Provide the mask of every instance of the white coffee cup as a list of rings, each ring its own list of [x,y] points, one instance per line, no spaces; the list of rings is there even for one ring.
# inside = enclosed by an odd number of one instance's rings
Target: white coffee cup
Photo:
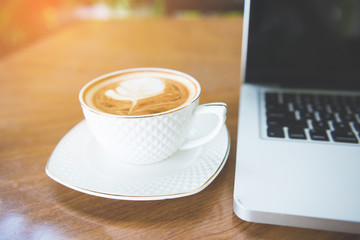
[[[187,149],[197,147],[213,139],[218,133],[224,125],[226,117],[226,104],[222,103],[210,103],[199,106],[199,100],[201,89],[199,83],[192,77],[184,73],[173,70],[158,68],[136,68],[113,72],[99,77],[86,84],[80,91],[79,98],[87,124],[100,145],[119,160],[134,164],[149,164],[158,162],[166,159],[180,149]],[[185,85],[190,84],[193,93],[185,103],[175,108],[163,112],[140,115],[122,115],[109,113],[98,109],[91,104],[86,100],[89,94],[89,89],[108,80],[139,73],[143,77],[150,73],[151,78],[164,75],[183,81],[188,81]],[[217,121],[216,126],[209,130],[205,136],[189,139],[190,133],[197,118],[204,114],[210,114],[217,117]]]

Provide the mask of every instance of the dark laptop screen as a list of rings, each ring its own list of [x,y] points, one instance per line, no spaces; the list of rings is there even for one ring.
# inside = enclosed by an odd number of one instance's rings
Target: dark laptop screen
[[[360,90],[360,0],[251,0],[250,11],[246,77],[246,82],[272,84],[280,84],[284,86],[294,87],[340,89]]]

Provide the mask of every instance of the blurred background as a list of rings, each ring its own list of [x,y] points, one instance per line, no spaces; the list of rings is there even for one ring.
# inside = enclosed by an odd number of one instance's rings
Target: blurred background
[[[78,21],[87,20],[94,20],[103,21],[115,19],[144,18],[150,18],[171,17],[191,19],[202,17],[238,17],[242,14],[243,4],[243,0],[0,0],[0,57],[25,45],[59,28]]]

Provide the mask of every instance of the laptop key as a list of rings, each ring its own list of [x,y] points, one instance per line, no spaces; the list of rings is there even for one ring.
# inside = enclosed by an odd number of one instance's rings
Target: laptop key
[[[332,137],[335,142],[350,143],[358,143],[358,141],[354,133],[350,131],[332,131],[331,133]]]
[[[295,127],[290,127],[288,130],[288,132],[289,138],[296,139],[306,139],[306,135],[305,134],[304,129]]]
[[[300,95],[301,102],[306,103],[313,103],[314,99],[313,95],[309,94],[304,94]]]
[[[346,122],[353,121],[355,120],[355,116],[351,114],[343,113],[339,113],[338,115],[341,122]]]
[[[285,137],[284,134],[283,128],[279,127],[268,127],[267,130],[267,136],[270,137],[283,138]]]
[[[316,104],[312,105],[312,107],[313,111],[322,112],[320,113],[325,112],[325,110],[326,110],[324,105]]]
[[[266,103],[266,107],[267,111],[272,112],[285,112],[283,113],[289,112],[289,110],[288,105],[282,104]]]
[[[310,137],[312,140],[319,141],[329,141],[328,135],[327,134],[325,130],[311,130],[310,133]]]
[[[312,121],[312,123],[313,129],[318,130],[326,130],[330,128],[328,122],[326,121]]]
[[[289,121],[285,123],[284,122],[284,126],[291,128],[299,128],[303,129],[308,128],[307,122],[302,120],[295,120],[293,121]]]
[[[284,95],[283,93],[283,98],[285,102],[295,102],[295,95],[290,93],[285,93]]]
[[[319,117],[322,121],[335,120],[335,115],[332,113],[322,112],[317,113],[319,114]]]
[[[281,119],[289,117],[290,113],[291,114],[293,113],[279,112],[267,112],[267,117],[270,118],[275,118],[273,119],[277,118]]]
[[[284,126],[284,122],[281,120],[272,118],[268,118],[266,122],[268,127],[282,127]]]
[[[268,117],[270,118],[267,118],[267,125],[270,126],[284,127],[285,126],[294,125],[300,122],[295,119],[295,117],[276,118],[271,117],[272,118]]]
[[[305,120],[309,119],[311,120],[315,120],[315,116],[314,113],[310,112],[306,112],[302,111],[300,112],[299,113],[300,119]]]
[[[344,122],[337,122],[333,121],[333,126],[335,130],[336,131],[340,131],[344,132],[351,131],[351,129],[348,123]]]
[[[294,110],[297,111],[295,110],[300,111],[306,111],[307,107],[305,104],[301,103],[298,103],[294,104]]]

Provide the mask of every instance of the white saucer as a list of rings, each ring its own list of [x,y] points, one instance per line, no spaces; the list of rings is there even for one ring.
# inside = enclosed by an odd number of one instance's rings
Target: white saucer
[[[66,134],[56,147],[47,163],[46,170],[47,175],[57,182],[75,190],[92,195],[108,198],[126,200],[156,200],[176,198],[187,196],[198,193],[207,187],[216,177],[222,169],[228,157],[230,146],[230,140],[226,125],[213,140],[206,144],[200,147],[188,150],[180,150],[169,158],[161,162],[149,165],[133,165],[120,161],[116,161],[103,150],[93,137],[89,130],[86,122],[82,121]],[[208,124],[204,121],[203,125]]]

